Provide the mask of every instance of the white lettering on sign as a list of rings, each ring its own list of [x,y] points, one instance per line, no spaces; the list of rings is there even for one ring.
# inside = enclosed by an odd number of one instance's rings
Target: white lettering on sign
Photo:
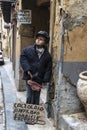
[[[19,10],[18,13],[17,17],[17,21],[18,23],[27,24],[31,24],[31,10]]]

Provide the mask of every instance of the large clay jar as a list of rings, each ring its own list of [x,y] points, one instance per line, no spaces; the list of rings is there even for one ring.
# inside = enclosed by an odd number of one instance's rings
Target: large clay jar
[[[84,71],[79,74],[79,79],[77,83],[77,92],[78,96],[80,99],[85,109],[87,115],[87,71]]]

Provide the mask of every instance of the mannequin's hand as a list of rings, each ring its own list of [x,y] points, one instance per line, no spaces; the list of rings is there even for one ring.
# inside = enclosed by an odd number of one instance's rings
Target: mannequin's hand
[[[41,85],[36,82],[31,80],[27,80],[27,84],[31,87],[33,91],[40,91],[42,87]]]

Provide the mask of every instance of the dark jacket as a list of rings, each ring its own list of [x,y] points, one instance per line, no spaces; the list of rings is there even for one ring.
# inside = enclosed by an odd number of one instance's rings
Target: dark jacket
[[[29,80],[30,78],[29,74],[28,76],[28,71],[29,71],[31,72],[33,76],[33,80],[39,83],[45,82],[49,82],[51,76],[52,68],[52,59],[46,47],[45,46],[45,50],[40,59],[39,58],[36,51],[36,45],[32,45],[30,46],[29,46],[22,51],[20,58],[20,62],[22,67],[24,71],[23,79],[25,80]]]

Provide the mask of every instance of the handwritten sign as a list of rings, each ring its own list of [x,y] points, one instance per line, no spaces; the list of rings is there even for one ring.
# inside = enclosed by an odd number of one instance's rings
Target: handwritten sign
[[[18,120],[23,121],[29,124],[39,124],[44,125],[45,123],[45,111],[43,106],[41,105],[26,104],[22,103],[15,103],[14,105],[13,112],[14,120]]]
[[[19,10],[18,13],[17,18],[17,22],[23,24],[31,24],[31,10]]]

